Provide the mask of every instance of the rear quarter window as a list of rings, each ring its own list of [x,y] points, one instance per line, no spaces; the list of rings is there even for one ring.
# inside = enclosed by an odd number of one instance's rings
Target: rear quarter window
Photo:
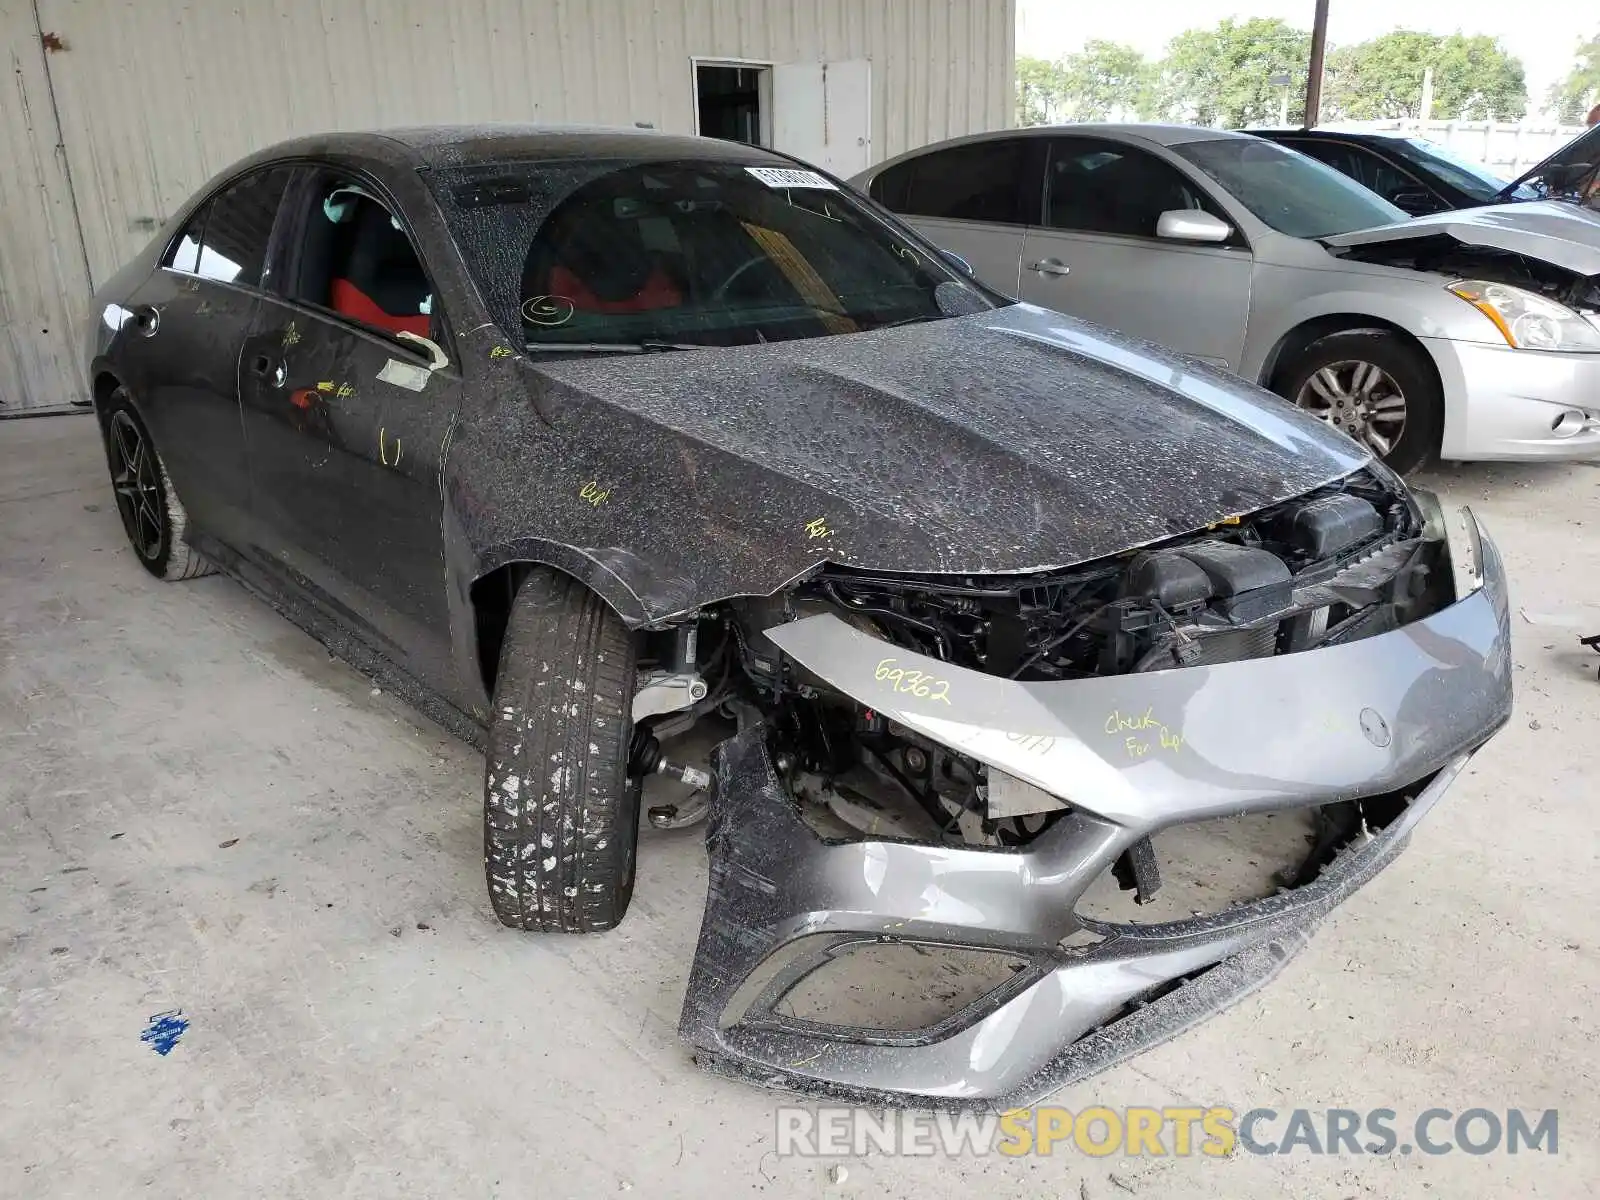
[[[1029,219],[1024,204],[1025,144],[1021,139],[1003,139],[960,145],[922,155],[881,174],[874,182],[872,196],[893,211],[907,215],[987,223],[1026,224]]]
[[[177,239],[169,248],[162,262],[163,266],[182,273],[193,274],[197,272],[206,217],[209,210],[209,203],[200,207],[190,219]]]
[[[276,166],[254,172],[232,184],[210,202],[196,270],[201,277],[252,287],[260,285],[269,241],[279,206],[293,173],[289,166]]]
[[[916,165],[916,159],[882,171],[871,181],[869,192],[871,198],[891,211],[904,214],[911,177]]]

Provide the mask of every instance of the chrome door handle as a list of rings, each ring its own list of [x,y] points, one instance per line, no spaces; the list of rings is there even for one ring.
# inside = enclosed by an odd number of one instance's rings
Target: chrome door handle
[[[1070,272],[1070,267],[1055,258],[1046,258],[1035,263],[1029,269],[1041,275],[1059,277],[1067,276]]]
[[[265,379],[275,388],[281,388],[286,381],[286,365],[282,360],[274,361],[270,356],[263,354],[255,356],[250,363],[248,369],[252,374]]]

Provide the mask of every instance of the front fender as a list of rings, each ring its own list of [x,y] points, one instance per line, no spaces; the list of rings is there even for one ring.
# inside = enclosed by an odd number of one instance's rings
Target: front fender
[[[573,547],[537,538],[527,538],[494,547],[479,556],[469,587],[501,567],[514,563],[548,566],[576,578],[603,600],[632,628],[647,623],[649,616],[644,603],[628,582],[625,564],[637,557],[619,548],[591,548]]]
[[[459,706],[482,719],[490,699],[480,663],[478,618],[472,590],[494,572],[512,563],[550,567],[574,577],[605,601],[631,629],[648,621],[645,605],[603,551],[595,552],[540,539],[528,538],[496,544],[480,551],[472,549],[458,511],[448,504],[444,514],[446,593],[452,636],[451,650],[456,676],[463,688]]]
[[[1397,326],[1416,337],[1492,343],[1500,337],[1486,317],[1446,290],[1444,276],[1425,277],[1377,268],[1369,272],[1308,272],[1303,268],[1262,268],[1253,299],[1245,350],[1240,369],[1242,376],[1265,383],[1289,334],[1310,322],[1331,317],[1367,318]],[[1315,275],[1316,289],[1307,286],[1307,275]]]

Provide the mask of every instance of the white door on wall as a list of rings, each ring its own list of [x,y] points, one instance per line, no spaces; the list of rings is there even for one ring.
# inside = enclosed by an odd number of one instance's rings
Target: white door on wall
[[[839,62],[777,64],[772,71],[772,124],[774,148],[799,157],[846,179],[867,168],[871,162],[870,60],[860,59]]]

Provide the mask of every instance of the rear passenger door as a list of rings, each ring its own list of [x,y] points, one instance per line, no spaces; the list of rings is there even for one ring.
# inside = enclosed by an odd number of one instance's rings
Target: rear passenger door
[[[331,166],[306,166],[289,202],[280,276],[263,300],[243,349],[243,412],[255,513],[264,533],[262,562],[286,584],[308,595],[379,652],[440,691],[450,686],[439,467],[449,426],[461,397],[459,368],[430,369],[432,351],[400,335],[405,332],[448,344],[435,289],[396,206],[372,179]]]
[[[287,166],[260,168],[228,184],[195,211],[151,278],[131,298],[114,357],[123,373],[196,531],[234,548],[249,543],[249,489],[239,405],[239,352],[255,316],[275,221],[292,172]]]
[[[940,248],[954,252],[969,263],[980,280],[1007,295],[1017,295],[1020,259],[1027,225],[1037,219],[1040,193],[1039,138],[1009,137],[965,143],[912,158],[880,173],[870,183],[869,194],[885,207],[902,216]]]
[[[1231,369],[1237,367],[1242,351],[1250,302],[1252,256],[1241,236],[1221,245],[1158,239],[1157,218],[1167,210],[1195,209],[1228,219],[1203,188],[1172,164],[1139,147],[1107,139],[1083,137],[1049,138],[1043,223],[1027,233],[1022,260],[1021,298],[1159,343]]]

